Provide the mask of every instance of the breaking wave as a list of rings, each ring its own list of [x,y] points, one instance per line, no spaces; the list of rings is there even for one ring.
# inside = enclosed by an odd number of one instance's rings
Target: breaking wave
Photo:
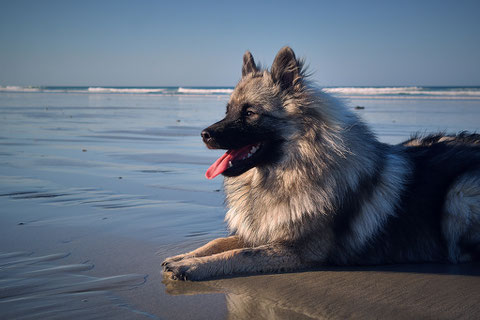
[[[324,88],[324,91],[333,94],[348,96],[432,96],[439,97],[437,96],[455,97],[453,96],[464,97],[466,96],[475,98],[476,97],[480,98],[480,88],[476,87],[421,87],[413,86],[411,87],[342,87]]]
[[[2,91],[9,92],[7,91],[14,92],[36,92],[40,91],[40,88],[36,87],[30,87],[12,86],[0,86],[0,92]]]
[[[209,88],[208,89],[200,88],[187,88],[179,87],[178,90],[179,93],[184,93],[203,94],[229,94],[233,92],[233,88],[217,88],[213,89]]]
[[[173,95],[227,95],[233,93],[233,88],[229,87],[195,87],[193,88],[177,87],[102,87],[98,86],[80,87],[45,86],[0,86],[0,92],[31,92],[54,93],[75,93],[98,94],[150,94]]]
[[[104,87],[88,87],[88,92],[91,93],[145,93],[161,93],[166,91],[168,89],[164,88],[126,88]]]

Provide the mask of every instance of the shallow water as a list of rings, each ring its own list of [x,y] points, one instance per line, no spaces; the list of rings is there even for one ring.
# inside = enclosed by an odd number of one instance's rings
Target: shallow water
[[[189,250],[213,238],[225,235],[223,196],[220,177],[210,181],[204,178],[205,169],[222,153],[204,148],[199,135],[201,129],[223,117],[228,95],[185,95],[48,92],[0,92],[0,253],[0,318],[39,318],[43,315],[60,314],[60,318],[88,318],[103,315],[114,318],[168,318],[183,319],[244,318],[259,310],[268,310],[261,318],[311,318],[355,316],[362,317],[370,311],[384,312],[382,308],[341,308],[350,299],[360,298],[334,289],[336,281],[354,280],[358,287],[366,286],[375,287],[377,281],[401,286],[404,279],[412,290],[404,290],[386,303],[390,305],[421,284],[427,293],[435,294],[439,283],[455,287],[460,295],[464,293],[455,283],[473,283],[480,287],[478,273],[433,267],[426,278],[416,269],[334,271],[237,278],[198,284],[162,282],[160,263],[167,256]],[[344,97],[349,107],[362,106],[362,110],[353,110],[368,122],[382,142],[397,143],[408,138],[412,132],[480,130],[480,99],[410,99],[399,97]],[[311,281],[326,289],[313,291],[308,299],[302,298],[309,293],[295,286]],[[428,299],[429,310],[440,310],[441,306]],[[378,289],[377,299],[390,290],[388,286]],[[453,309],[451,316],[462,316],[461,310]],[[331,301],[317,307],[313,300]],[[454,305],[444,296],[444,305]]]
[[[21,94],[10,93],[0,95],[1,124],[0,143],[2,147],[0,177],[0,198],[14,208],[35,206],[45,208],[19,222],[41,224],[56,222],[91,225],[99,217],[132,220],[141,228],[139,234],[142,238],[153,239],[165,235],[145,233],[141,225],[156,227],[181,226],[181,230],[171,232],[172,242],[176,242],[184,236],[183,232],[189,235],[204,233],[216,234],[214,230],[222,229],[221,215],[223,210],[220,179],[212,182],[203,178],[203,172],[220,152],[206,152],[199,138],[199,132],[212,118],[221,116],[226,96],[194,98],[195,97],[164,96],[43,93]],[[180,225],[186,214],[188,220],[198,220],[194,227]],[[109,229],[124,228],[125,223],[119,221]],[[152,220],[147,223],[138,219]]]

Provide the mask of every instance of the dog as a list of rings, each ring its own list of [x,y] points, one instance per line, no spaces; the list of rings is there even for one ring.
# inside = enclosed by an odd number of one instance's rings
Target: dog
[[[206,171],[207,179],[223,174],[227,207],[226,220],[232,236],[214,240],[191,252],[166,259],[162,265],[173,279],[196,280],[244,274],[290,272],[326,265],[366,265],[431,262],[455,263],[478,260],[480,253],[480,134],[463,132],[455,135],[438,134],[414,137],[396,146],[379,142],[366,124],[339,102],[311,84],[305,70],[303,60],[297,59],[291,47],[283,47],[276,56],[269,71],[258,68],[251,53],[247,51],[243,58],[242,77],[229,98],[224,119],[206,128],[200,135],[208,148],[229,150]]]

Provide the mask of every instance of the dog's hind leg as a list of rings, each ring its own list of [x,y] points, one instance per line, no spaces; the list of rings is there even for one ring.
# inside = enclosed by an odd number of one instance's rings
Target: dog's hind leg
[[[164,270],[172,273],[171,277],[174,279],[187,280],[201,280],[214,277],[224,276],[237,274],[281,272],[296,270],[307,266],[291,248],[279,244],[275,245],[266,245],[250,248],[235,249],[208,256],[193,258],[186,258],[182,260],[174,262],[169,262],[165,265]]]
[[[450,189],[447,195],[445,204],[444,217],[442,224],[443,233],[448,246],[449,260],[455,263],[457,262],[470,261],[473,255],[478,256],[480,252],[480,171],[475,171],[464,175],[457,180]]]
[[[224,238],[218,238],[209,242],[206,244],[190,252],[167,258],[162,264],[163,267],[170,262],[180,261],[181,260],[187,258],[202,257],[211,255],[226,251],[241,248],[245,245],[239,240],[238,236],[231,236]]]

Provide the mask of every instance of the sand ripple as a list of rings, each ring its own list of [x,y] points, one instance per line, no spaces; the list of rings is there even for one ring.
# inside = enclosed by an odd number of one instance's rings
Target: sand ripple
[[[9,253],[0,253],[0,319],[100,319],[104,318],[127,319],[157,319],[157,317],[138,310],[127,304],[114,294],[111,290],[131,290],[145,283],[146,275],[130,274],[105,277],[92,277],[80,273],[92,269],[95,265],[88,263],[62,265],[62,259],[69,255],[64,253],[37,256],[27,252],[11,252]]]

